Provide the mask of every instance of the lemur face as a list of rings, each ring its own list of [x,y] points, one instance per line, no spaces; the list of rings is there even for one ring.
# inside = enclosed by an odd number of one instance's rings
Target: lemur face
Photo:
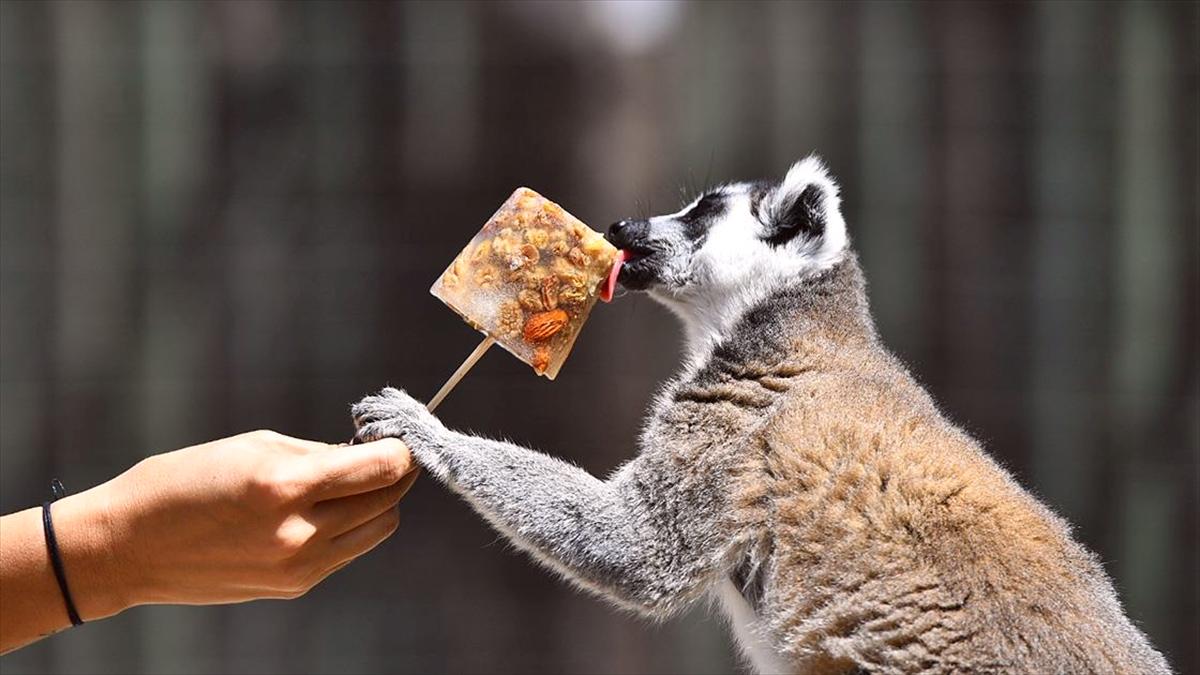
[[[676,213],[639,220],[624,220],[610,226],[607,238],[628,254],[618,280],[626,288],[645,291],[682,314],[693,304],[712,305],[714,297],[744,294],[796,280],[830,267],[842,258],[847,242],[845,227],[839,208],[838,189],[818,158],[811,156],[793,165],[782,181],[737,183],[711,189]]]

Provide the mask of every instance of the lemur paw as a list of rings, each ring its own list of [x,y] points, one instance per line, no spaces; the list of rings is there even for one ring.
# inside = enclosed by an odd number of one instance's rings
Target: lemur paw
[[[367,396],[351,407],[351,411],[356,429],[355,442],[368,442],[387,437],[397,437],[411,445],[430,440],[442,426],[439,420],[426,410],[425,406],[402,390],[387,387],[377,395]]]

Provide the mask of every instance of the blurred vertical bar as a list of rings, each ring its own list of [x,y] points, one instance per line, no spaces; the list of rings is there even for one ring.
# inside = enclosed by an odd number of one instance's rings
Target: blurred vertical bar
[[[195,249],[194,242],[204,239],[204,209],[198,209],[205,173],[210,160],[210,96],[207,58],[203,50],[205,5],[180,2],[139,2],[142,80],[142,184],[144,283],[137,290],[144,303],[138,403],[144,454],[163,452],[204,440],[213,432],[208,421],[212,403],[205,394],[212,389],[206,358],[216,336],[217,301],[206,277],[213,273],[211,249]],[[214,623],[218,611],[185,607],[154,606],[138,611],[142,671],[158,673],[216,672],[221,669],[220,651],[212,648],[221,634]]]
[[[344,407],[330,404],[328,386],[363,362],[368,336],[373,330],[370,302],[373,296],[371,268],[379,262],[378,248],[372,241],[373,202],[377,200],[380,177],[371,175],[369,157],[375,147],[368,111],[370,60],[365,37],[369,5],[313,3],[304,12],[307,51],[302,55],[303,71],[297,74],[302,82],[301,115],[313,149],[313,160],[307,164],[308,191],[313,197],[314,217],[309,223],[300,261],[305,271],[296,281],[306,297],[307,327],[298,338],[306,343],[305,370],[317,379],[304,388],[306,427],[293,432],[313,436],[333,427],[348,436],[352,430]]]
[[[50,475],[54,468],[48,450],[53,434],[52,426],[62,421],[54,409],[53,352],[49,339],[54,309],[54,212],[55,74],[51,8],[47,4],[0,2],[0,225],[0,513],[9,513],[30,507],[45,498]],[[48,672],[52,670],[49,645],[39,645],[2,656],[5,672]]]
[[[406,180],[415,185],[468,180],[474,165],[480,107],[477,97],[478,57],[477,50],[480,42],[476,17],[478,9],[475,3],[406,2],[400,5],[403,14],[401,48],[405,66],[402,147],[397,150],[401,155]]]
[[[138,174],[137,106],[139,81],[136,57],[135,5],[64,1],[53,5],[58,69],[57,89],[59,142],[56,156],[58,200],[56,288],[53,336],[59,394],[54,402],[55,461],[68,485],[85,486],[101,482],[126,467],[129,450],[137,446],[135,401],[129,384],[139,345],[137,309],[133,291],[137,270]],[[74,631],[54,641],[55,671],[79,672],[103,663],[112,670],[124,670],[133,654],[105,637],[118,634],[118,623],[110,622],[81,631]]]
[[[769,24],[769,43],[771,47],[773,79],[769,86],[775,109],[771,131],[771,156],[779,176],[793,162],[812,152],[818,152],[829,159],[831,145],[837,142],[834,132],[838,113],[836,96],[832,95],[838,70],[839,49],[833,46],[839,35],[836,29],[836,5],[826,2],[777,2],[768,4],[765,17]],[[704,48],[703,41],[690,40],[699,50]]]
[[[661,212],[673,211],[679,199],[653,206],[648,198],[651,193],[678,189],[680,159],[667,150],[671,136],[677,129],[672,122],[682,111],[680,98],[662,87],[662,79],[678,80],[670,74],[683,63],[665,57],[669,52],[656,46],[642,51],[623,51],[611,43],[599,48],[585,59],[574,58],[581,82],[579,96],[587,101],[586,112],[578,121],[573,160],[575,175],[570,180],[580,187],[581,199],[572,200],[580,209],[580,215],[592,211],[606,212],[615,219],[614,209],[657,209]],[[685,8],[673,6],[667,10],[669,23],[682,22]],[[598,11],[599,5],[588,5],[584,11]],[[664,176],[672,176],[665,185],[657,185]],[[626,21],[637,21],[637,16],[625,16]],[[596,222],[593,226],[601,230],[604,223]]]
[[[705,183],[717,179],[734,180],[748,169],[756,146],[756,134],[764,125],[752,123],[763,112],[742,104],[751,98],[756,82],[766,68],[756,68],[758,52],[763,43],[745,39],[756,30],[762,32],[764,21],[759,21],[757,26],[750,20],[764,15],[766,9],[757,5],[712,2],[691,4],[681,31],[688,36],[679,52],[681,58],[675,64],[682,104],[678,108],[678,121],[674,144],[680,151],[676,171],[681,177],[686,176],[695,191],[708,187]]]
[[[1132,617],[1153,634],[1166,635],[1179,625],[1171,619],[1184,614],[1178,603],[1196,602],[1179,591],[1176,581],[1195,573],[1181,568],[1177,544],[1181,484],[1189,471],[1168,461],[1179,453],[1170,445],[1187,443],[1171,419],[1170,400],[1185,365],[1177,318],[1184,312],[1185,252],[1197,242],[1184,240],[1183,219],[1196,216],[1183,213],[1179,168],[1196,163],[1193,147],[1180,142],[1180,124],[1196,125],[1196,118],[1180,119],[1174,100],[1181,79],[1174,23],[1177,8],[1157,3],[1133,3],[1120,5],[1117,173],[1117,227],[1113,251],[1115,256],[1112,371],[1111,385],[1116,421],[1117,464],[1124,481],[1120,502],[1123,508],[1116,571],[1125,584],[1123,595]],[[1191,62],[1194,98],[1195,60]]]
[[[943,129],[937,164],[940,173],[938,227],[923,238],[934,279],[926,312],[931,319],[928,379],[936,397],[944,397],[955,418],[985,438],[988,450],[1019,474],[1027,468],[1026,409],[1014,400],[1025,383],[1028,369],[1012,367],[1027,360],[1025,345],[1028,321],[1014,321],[1033,300],[1028,290],[1030,238],[1027,185],[1028,89],[1034,73],[1027,64],[1030,6],[994,3],[951,3],[927,6],[938,32],[939,72],[944,73],[942,107],[934,118]]]
[[[53,290],[54,198],[54,60],[47,38],[51,21],[49,5],[30,3],[0,3],[0,81],[4,84],[0,100],[0,194],[0,344],[0,408],[4,417],[0,429],[0,494],[5,512],[30,506],[45,496],[49,463],[45,450],[50,441],[48,423],[53,421],[51,399],[51,351],[44,337],[50,333]]]
[[[1034,478],[1040,493],[1071,521],[1088,528],[1101,520],[1096,509],[1104,449],[1102,427],[1095,423],[1103,414],[1099,375],[1104,369],[1103,295],[1094,291],[1097,279],[1105,278],[1109,211],[1107,132],[1112,112],[1100,78],[1103,64],[1097,62],[1105,12],[1100,5],[1061,3],[1035,4],[1037,101],[1034,171],[1035,235],[1033,239],[1035,285],[1032,413]]]
[[[308,47],[295,34],[316,3],[233,2],[210,6],[220,17],[224,51],[222,124],[230,133],[220,138],[226,147],[228,165],[222,168],[226,202],[221,213],[225,262],[222,270],[227,294],[228,388],[227,412],[232,430],[243,431],[261,427],[286,429],[305,396],[293,379],[303,367],[305,321],[303,297],[306,260],[299,253],[305,227],[313,219],[311,197],[303,188],[312,161],[312,143],[299,117],[296,100],[304,83],[292,76],[304,59]]]
[[[862,41],[861,98],[859,144],[861,174],[859,220],[849,225],[871,286],[887,291],[872,295],[872,308],[885,342],[907,360],[919,358],[927,346],[925,220],[928,215],[927,193],[930,101],[927,38],[923,33],[922,7],[908,3],[866,3],[861,5]]]

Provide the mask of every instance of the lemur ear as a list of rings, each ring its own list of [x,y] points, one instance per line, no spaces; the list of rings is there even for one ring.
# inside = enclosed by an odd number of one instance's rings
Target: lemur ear
[[[782,181],[767,195],[763,214],[768,233],[764,240],[776,248],[798,240],[806,253],[821,258],[836,258],[847,244],[845,224],[841,213],[838,187],[818,157],[811,155],[792,166]]]

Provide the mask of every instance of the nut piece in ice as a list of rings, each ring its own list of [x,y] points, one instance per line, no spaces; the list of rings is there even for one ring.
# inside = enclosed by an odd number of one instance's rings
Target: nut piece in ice
[[[538,248],[532,244],[526,243],[520,247],[520,253],[527,264],[536,264],[540,258],[540,254]]]
[[[568,260],[574,265],[581,268],[586,267],[588,260],[587,255],[578,247],[574,247],[569,250],[567,256]]]
[[[561,303],[568,306],[574,306],[584,304],[588,298],[588,292],[580,288],[570,287],[561,290],[560,297]]]
[[[457,287],[463,275],[463,264],[460,257],[455,259],[450,266],[444,273],[442,277],[442,282],[445,288],[452,289]]]
[[[503,335],[514,335],[520,333],[522,329],[523,315],[522,309],[517,301],[508,300],[500,304],[497,325],[499,332]]]
[[[537,374],[543,374],[549,366],[550,360],[550,351],[545,347],[538,347],[535,351],[531,360],[531,364]]]
[[[485,263],[491,253],[491,241],[485,239],[477,245],[471,254],[471,260],[476,263]]]
[[[581,246],[584,252],[590,257],[594,257],[606,251],[611,251],[611,245],[601,236],[595,235],[584,238],[581,242]]]
[[[530,312],[538,312],[546,309],[543,303],[541,294],[535,291],[528,289],[522,289],[518,294],[518,301],[521,307]]]
[[[524,231],[524,236],[527,242],[539,249],[545,248],[549,241],[549,235],[547,230],[538,228],[531,228]]]
[[[481,288],[489,288],[496,283],[498,274],[496,268],[489,265],[475,269],[474,280],[476,285]]]
[[[559,286],[557,278],[549,276],[542,279],[540,293],[541,300],[544,308],[550,310],[557,309],[559,301]]]
[[[535,314],[525,323],[523,334],[526,341],[531,342],[540,342],[548,339],[560,331],[568,321],[568,316],[566,312],[560,309],[556,309]]]
[[[504,227],[492,240],[492,250],[496,256],[507,260],[517,253],[520,245],[520,234],[508,227]]]

